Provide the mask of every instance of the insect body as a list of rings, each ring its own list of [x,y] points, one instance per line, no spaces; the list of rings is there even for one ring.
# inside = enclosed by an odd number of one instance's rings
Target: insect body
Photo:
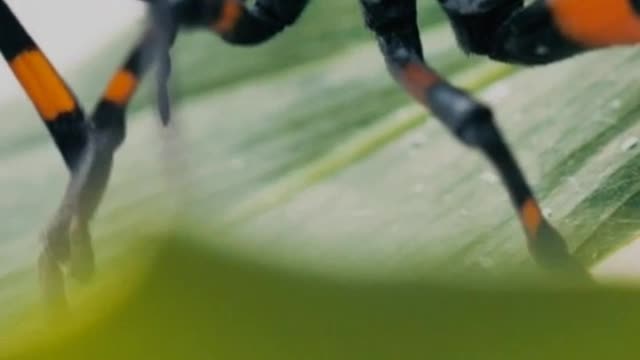
[[[168,49],[181,29],[203,29],[217,33],[222,40],[231,44],[249,46],[263,43],[296,22],[310,0],[257,0],[249,4],[239,0],[146,0],[156,19],[107,86],[102,98],[92,115],[86,119],[75,97],[38,48],[4,1],[0,0],[0,50],[42,117],[71,172],[71,179],[61,206],[44,234],[44,248],[40,257],[41,277],[45,292],[54,303],[64,303],[63,277],[59,265],[69,260],[71,273],[80,278],[88,278],[94,268],[88,225],[107,184],[114,151],[124,139],[126,107],[143,75],[157,57],[142,56],[151,48],[160,49],[160,63],[168,70]],[[491,110],[440,76],[424,59],[417,22],[416,0],[359,0],[367,27],[374,33],[391,75],[409,94],[426,107],[463,143],[482,152],[498,171],[522,223],[532,255],[542,266],[572,270],[586,277],[588,273],[573,260],[563,239],[545,218],[522,172],[495,124]],[[640,0],[537,0],[526,6],[523,0],[437,0],[447,15],[462,49],[469,52],[487,56],[499,61],[532,65],[558,61],[591,49],[640,42]],[[167,118],[166,96],[161,96],[160,107],[163,118]],[[160,71],[166,80],[168,71]]]

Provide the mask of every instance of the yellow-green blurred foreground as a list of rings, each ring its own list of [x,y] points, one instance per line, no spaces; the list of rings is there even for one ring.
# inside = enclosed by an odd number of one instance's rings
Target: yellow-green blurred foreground
[[[156,244],[163,244],[149,267],[140,265],[138,259],[129,259],[137,266],[122,266],[81,295],[74,293],[71,314],[45,319],[30,314],[18,333],[4,334],[0,339],[4,359],[370,359],[634,359],[638,353],[640,328],[640,291],[620,288],[586,287],[556,282],[552,285],[530,278],[520,283],[514,278],[502,285],[475,283],[454,287],[418,282],[375,283],[338,281],[307,274],[295,273],[218,252],[191,236],[174,234],[150,238]]]

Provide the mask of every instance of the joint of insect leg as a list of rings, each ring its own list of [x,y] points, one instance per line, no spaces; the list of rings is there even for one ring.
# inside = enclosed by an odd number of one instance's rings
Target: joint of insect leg
[[[238,9],[238,6],[243,6],[242,1],[236,0],[203,1],[198,0],[179,1],[173,8],[176,19],[182,28],[199,27],[207,27],[211,24],[212,20],[218,19],[224,16],[225,9]]]
[[[440,3],[451,22],[456,37],[461,48],[468,52],[482,55],[486,55],[490,53],[494,46],[496,33],[501,24],[505,22],[517,9],[521,8],[524,4],[524,0],[484,0],[474,1],[450,0],[439,0]]]
[[[118,105],[107,102],[102,102],[98,105],[93,122],[93,127],[91,130],[91,139],[96,151],[100,153],[111,153],[117,149],[124,140],[126,135],[125,116],[125,109]]]
[[[189,27],[204,26],[207,24],[211,14],[219,14],[221,7],[220,1],[200,1],[190,0],[188,1],[180,1],[175,5],[174,10],[177,20],[182,27]]]
[[[72,170],[78,167],[83,153],[86,148],[89,141],[89,126],[84,119],[84,115],[80,108],[67,116],[62,117],[58,120],[47,124],[49,131],[54,134],[64,134],[62,135],[54,136],[54,140],[61,152],[66,164]]]
[[[417,12],[415,0],[360,0],[364,13],[365,23],[369,29],[379,34],[386,33],[398,28],[405,28],[409,26],[413,26],[416,22],[417,16]]]
[[[309,1],[294,1],[290,2],[290,0],[281,1],[265,0],[257,0],[253,8],[253,11],[255,15],[282,28],[292,25],[297,19],[307,5]]]
[[[427,93],[427,100],[432,112],[442,121],[455,136],[468,146],[483,148],[488,149],[497,144],[501,141],[498,131],[494,124],[492,112],[488,107],[480,103],[464,92],[444,82],[431,87]]]

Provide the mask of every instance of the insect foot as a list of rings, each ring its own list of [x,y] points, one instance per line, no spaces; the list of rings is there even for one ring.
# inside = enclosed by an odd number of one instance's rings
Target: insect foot
[[[40,284],[46,305],[54,312],[63,311],[68,308],[65,289],[64,277],[62,269],[51,247],[45,244],[44,248],[40,255],[38,262]]]
[[[565,274],[577,280],[594,281],[588,271],[575,257],[571,255],[565,242],[560,234],[550,225],[544,220],[537,230],[536,239],[530,239],[528,243],[531,252],[537,262],[545,267]]]

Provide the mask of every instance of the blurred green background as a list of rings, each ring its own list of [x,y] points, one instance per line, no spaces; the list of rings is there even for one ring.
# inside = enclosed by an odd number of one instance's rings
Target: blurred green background
[[[177,112],[174,129],[160,129],[148,88],[143,89],[131,108],[127,141],[120,150],[105,202],[93,225],[101,277],[133,277],[121,262],[147,264],[156,242],[171,238],[167,253],[181,253],[175,261],[161,257],[148,271],[132,265],[131,273],[150,276],[115,316],[100,323],[108,338],[122,331],[124,319],[131,319],[131,329],[160,331],[158,343],[170,347],[169,337],[176,336],[184,345],[207,336],[205,329],[236,346],[210,350],[220,356],[242,350],[244,358],[326,358],[366,353],[368,358],[424,356],[429,350],[435,358],[457,358],[476,351],[477,358],[554,354],[564,347],[585,350],[565,357],[595,358],[621,351],[635,329],[635,291],[594,289],[541,291],[521,286],[504,294],[516,275],[536,273],[506,194],[488,165],[480,155],[461,146],[392,82],[353,1],[314,1],[297,26],[260,48],[232,48],[206,33],[181,34],[173,52]],[[474,91],[496,109],[498,120],[551,218],[584,264],[593,265],[637,237],[640,182],[636,182],[640,112],[638,77],[640,54],[636,49],[617,49],[593,53],[554,65],[525,70],[466,56],[459,50],[434,1],[422,1],[420,19],[426,56],[457,84]],[[0,217],[0,317],[8,333],[38,301],[35,265],[37,235],[57,205],[67,180],[65,168],[29,104],[17,101],[1,107],[0,176]],[[68,77],[89,109],[137,35],[138,29],[124,29],[112,44]],[[121,345],[166,349],[152,341],[132,343],[132,332],[117,338]],[[85,343],[81,337],[71,342],[82,349],[100,349],[98,337]],[[275,273],[270,275],[242,277],[253,266]],[[225,269],[229,257],[245,265]],[[594,351],[597,339],[606,342],[601,353]],[[172,235],[175,228],[186,229],[189,235]],[[68,349],[63,344],[58,356],[71,356]],[[381,318],[365,326],[372,312]],[[259,331],[275,326],[270,338]],[[247,299],[235,306],[236,292]],[[206,316],[205,303],[217,311]],[[148,319],[165,311],[167,318]]]

